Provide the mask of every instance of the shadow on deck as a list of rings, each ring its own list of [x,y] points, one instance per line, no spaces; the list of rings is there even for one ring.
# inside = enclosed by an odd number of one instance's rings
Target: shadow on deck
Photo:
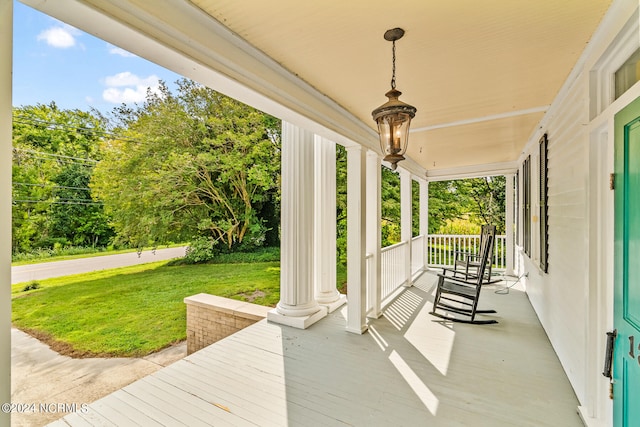
[[[578,402],[563,370],[524,292],[514,287],[507,295],[494,292],[503,285],[491,286],[482,291],[481,304],[498,310],[496,325],[471,325],[448,322],[429,315],[433,299],[435,275],[426,273],[388,305],[382,318],[371,320],[368,332],[361,336],[345,332],[345,309],[330,315],[305,331],[262,321],[91,404],[88,412],[71,414],[51,425],[276,426],[569,426],[582,426],[577,411]]]

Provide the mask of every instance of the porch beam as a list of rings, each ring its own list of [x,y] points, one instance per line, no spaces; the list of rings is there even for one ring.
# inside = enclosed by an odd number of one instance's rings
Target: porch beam
[[[360,146],[346,147],[347,155],[347,284],[347,331],[358,334],[362,334],[367,330],[366,313],[366,239],[364,227],[366,220],[365,155],[365,149]]]
[[[4,200],[0,205],[0,284],[0,348],[0,403],[11,403],[11,289],[9,285],[11,281],[11,219],[12,145],[12,56],[13,34],[13,0],[0,0],[0,200]],[[9,426],[11,422],[11,415],[5,411],[0,411],[0,425]]]
[[[275,309],[269,312],[267,318],[274,322],[304,329],[326,316],[327,310],[319,305],[314,297],[314,276],[313,272],[314,260],[314,137],[313,133],[283,121],[282,125],[281,206],[281,257],[280,300]]]
[[[381,308],[381,297],[382,293],[381,286],[382,282],[381,275],[381,165],[381,159],[377,152],[368,150],[366,157],[366,251],[370,257],[367,261],[369,268],[369,272],[367,280],[370,310],[367,317],[374,318],[378,318],[382,315]]]
[[[412,181],[411,174],[409,171],[399,168],[400,182],[401,226],[401,239],[405,244],[405,254],[403,264],[403,274],[405,278],[404,286],[411,286],[411,263],[412,229],[412,193],[411,189]]]
[[[514,221],[515,219],[514,214],[515,210],[514,207],[515,203],[514,196],[515,174],[506,174],[506,184],[505,195],[506,199],[505,210],[505,223],[506,245],[505,252],[506,250],[505,273],[507,275],[514,275],[514,251],[515,247],[514,232]]]
[[[314,214],[314,284],[316,301],[331,313],[341,306],[346,303],[346,295],[342,295],[338,292],[336,272],[337,252],[336,244],[337,236],[336,211],[336,146],[334,142],[320,136],[316,135],[314,141],[314,201],[315,205]]]

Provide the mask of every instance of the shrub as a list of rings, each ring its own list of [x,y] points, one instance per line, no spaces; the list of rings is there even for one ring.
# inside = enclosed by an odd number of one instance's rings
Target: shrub
[[[214,241],[209,237],[198,237],[192,241],[188,247],[187,247],[185,256],[183,260],[185,264],[192,264],[203,263],[212,260],[215,256],[217,252],[214,246]]]
[[[41,287],[38,281],[32,281],[21,290],[24,292],[38,289]]]

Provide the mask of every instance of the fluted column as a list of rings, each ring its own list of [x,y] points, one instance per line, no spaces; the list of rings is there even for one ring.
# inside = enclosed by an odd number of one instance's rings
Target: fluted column
[[[429,181],[422,179],[419,180],[420,214],[420,235],[424,236],[423,245],[423,270],[428,270],[428,246],[429,224]]]
[[[281,181],[281,261],[280,300],[275,310],[270,311],[267,318],[271,321],[304,329],[326,316],[326,308],[319,306],[314,297],[314,276],[313,272],[314,258],[314,134],[286,122],[282,122]]]
[[[370,311],[367,317],[376,318],[381,316],[381,235],[381,159],[377,152],[371,151],[367,151],[366,161],[366,252],[370,257],[367,261],[368,269],[368,290]]]
[[[410,172],[398,167],[400,178],[401,227],[401,241],[406,242],[405,249],[405,255],[403,272],[406,280],[404,285],[408,287],[412,285],[411,276],[412,220],[412,196],[411,187],[412,181]]]
[[[366,196],[364,175],[365,171],[365,152],[361,146],[346,147],[347,153],[347,291],[347,331],[360,334],[367,330],[366,315],[366,239],[364,227],[366,220]]]
[[[11,285],[11,221],[11,187],[12,177],[11,173],[12,153],[12,84],[13,0],[0,0],[0,200],[4,201],[0,205],[0,285],[0,339],[0,403],[11,403]],[[0,425],[10,425],[10,414],[5,411],[0,411]]]
[[[515,211],[514,206],[515,202],[514,197],[515,174],[506,174],[506,184],[505,195],[506,199],[505,208],[505,216],[506,252],[506,256],[505,275],[514,275],[515,244],[514,237],[514,230],[515,220],[514,213]]]
[[[337,281],[336,274],[337,251],[336,246],[337,233],[336,218],[336,147],[334,142],[316,135],[314,143],[315,173],[314,188],[315,202],[314,246],[315,244],[314,267],[315,299],[321,305],[327,308],[329,313],[346,303],[346,296],[339,293],[336,286]]]

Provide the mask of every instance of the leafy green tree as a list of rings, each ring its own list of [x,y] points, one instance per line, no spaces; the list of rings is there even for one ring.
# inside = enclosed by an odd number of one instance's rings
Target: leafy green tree
[[[113,229],[108,225],[109,219],[105,213],[101,203],[93,201],[89,184],[92,172],[92,168],[77,164],[73,164],[66,167],[56,176],[51,179],[57,186],[53,188],[54,202],[51,207],[50,216],[52,237],[70,240],[74,246],[99,246],[104,247],[108,245],[113,234]]]
[[[121,107],[113,112],[118,127],[114,130],[123,137],[104,144],[104,159],[97,167],[91,186],[104,202],[120,240],[138,246],[169,241],[183,241],[198,238],[208,239],[216,248],[259,247],[272,238],[279,213],[280,129],[278,120],[208,88],[186,79],[177,82],[177,93],[173,94],[163,83],[159,93],[148,93],[144,104],[135,108]]]
[[[434,181],[429,183],[429,234],[436,234],[449,220],[461,218],[465,210],[464,206],[462,202],[463,198],[459,195],[456,185],[456,181]]]
[[[505,232],[505,190],[506,180],[504,175],[497,176],[460,180],[456,182],[457,193],[461,195],[465,203],[465,210],[469,215],[469,219],[474,223],[479,225],[484,224],[491,224],[496,225],[496,231],[499,235]]]
[[[382,247],[390,246],[401,241],[401,230],[400,226],[401,216],[400,193],[400,180],[399,175],[386,167],[382,166],[381,187],[381,237]]]
[[[12,172],[13,176],[12,235],[13,252],[24,252],[40,248],[71,244],[86,245],[106,242],[112,234],[100,204],[93,201],[87,181],[100,157],[99,144],[104,135],[105,121],[94,113],[77,110],[63,110],[53,102],[47,105],[26,106],[13,109],[13,144],[14,150]],[[65,178],[71,175],[84,176],[81,180]],[[92,222],[91,230],[78,226]]]

